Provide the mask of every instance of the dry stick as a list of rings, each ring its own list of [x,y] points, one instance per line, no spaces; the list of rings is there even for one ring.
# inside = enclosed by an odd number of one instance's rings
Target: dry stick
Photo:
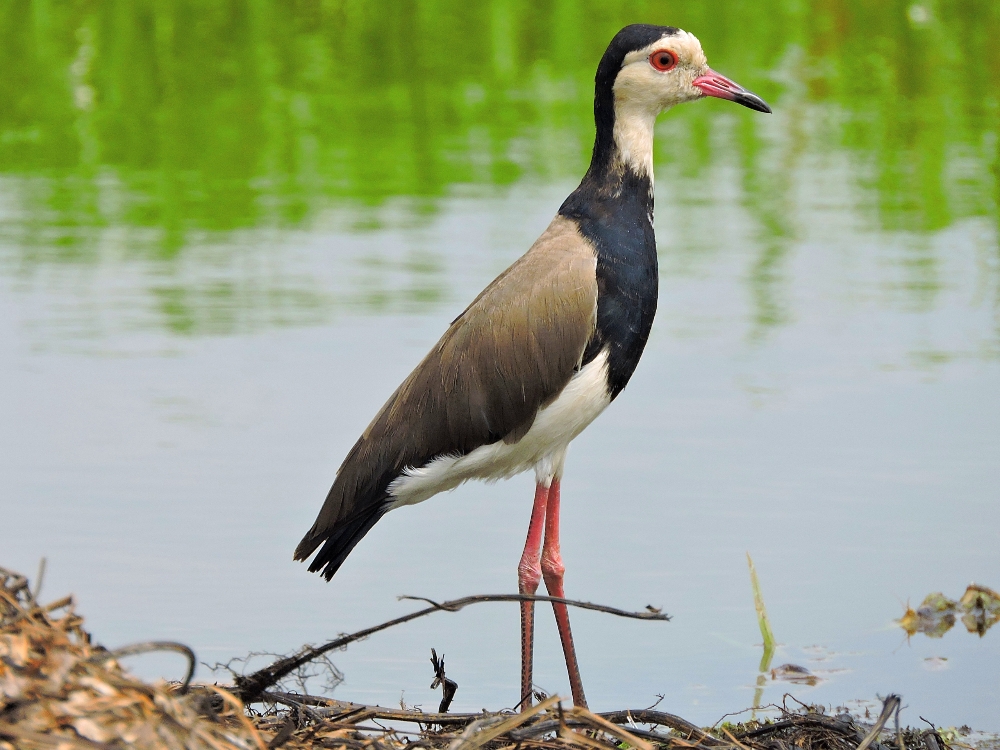
[[[495,723],[503,720],[498,717],[482,717],[472,722],[464,729],[462,733],[449,744],[447,750],[456,750],[458,745],[471,738],[475,733],[492,720]]]
[[[577,718],[570,717],[561,722],[557,719],[540,721],[528,727],[510,732],[508,737],[515,742],[519,742],[539,736],[560,728],[564,724],[571,728],[594,728],[594,723]],[[628,731],[635,736],[661,743],[675,744],[679,743],[685,747],[708,747],[688,743],[679,738],[656,732],[630,727]]]
[[[223,702],[228,704],[235,709],[234,713],[240,723],[250,734],[258,746],[258,750],[266,750],[263,740],[259,733],[253,725],[243,708],[235,697],[214,685],[207,686],[208,690],[217,695]]]
[[[92,741],[63,734],[56,735],[28,730],[6,722],[0,722],[0,737],[31,742],[37,747],[59,750],[66,748],[80,748],[80,750],[93,750],[108,747],[105,745],[99,744]]]
[[[346,712],[341,712],[333,716],[323,717],[300,738],[301,743],[310,742],[319,732],[332,728],[338,731],[342,729],[353,728],[359,723],[372,717],[372,712],[361,709],[356,709]],[[291,706],[303,707],[302,703],[286,702]]]
[[[514,594],[476,595],[439,603],[423,597],[404,596],[399,598],[429,602],[431,606],[337,639],[318,647],[305,646],[295,655],[282,658],[248,676],[236,676],[234,693],[246,704],[255,702],[265,690],[303,665],[329,651],[341,648],[353,642],[394,626],[440,611],[456,612],[469,605],[488,602],[515,602],[530,601],[553,602],[634,619],[668,621],[671,617],[658,611],[631,612],[603,605],[555,597]]]
[[[757,729],[741,733],[740,739],[749,739],[774,733],[787,728],[810,726],[824,728],[848,736],[856,736],[857,732],[850,725],[825,716],[810,715],[806,716],[796,715],[791,719],[781,720],[761,727]]]
[[[71,595],[69,595],[48,604],[42,607],[42,611],[49,613],[59,609],[71,606],[73,603],[73,599]]]
[[[901,700],[900,696],[891,693],[885,700],[881,714],[875,724],[855,750],[866,750],[877,738],[895,709],[899,706]]]
[[[438,713],[446,713],[450,707],[459,686],[457,682],[447,677],[445,671],[444,654],[439,658],[436,653],[436,649],[431,648],[431,661],[435,675],[429,689],[435,689],[440,686],[442,689],[442,698],[439,704]]]
[[[110,651],[102,652],[91,657],[88,661],[96,664],[123,657],[159,651],[173,651],[184,655],[188,661],[188,669],[180,690],[180,694],[186,694],[195,671],[196,665],[196,657],[192,649],[183,644],[170,641],[152,641],[133,644]]]
[[[651,710],[638,710],[625,710],[598,714],[612,723],[625,723],[631,721],[642,724],[659,725],[665,726],[682,733],[686,733],[690,737],[694,737],[701,743],[716,745],[723,745],[727,744],[705,733],[702,729],[680,717],[669,713]]]
[[[633,619],[668,621],[672,619],[670,615],[663,613],[658,609],[647,607],[647,611],[635,612],[623,610],[610,606],[556,597],[537,595],[509,594],[499,594],[497,595],[474,595],[440,603],[428,598],[408,595],[399,596],[398,600],[409,600],[426,602],[432,606],[431,611],[441,610],[455,612],[471,604],[486,602],[515,602],[530,601],[560,603],[567,605]],[[419,612],[413,616],[420,616]]]
[[[574,707],[570,714],[596,724],[601,730],[615,737],[631,746],[640,750],[655,750],[650,743],[640,739],[628,731],[601,716],[581,707]]]
[[[290,740],[296,729],[295,721],[289,715],[279,730],[269,742],[267,746],[269,749],[279,748]]]
[[[738,740],[730,731],[723,726],[721,729],[732,742],[741,750],[749,750],[749,748]]]
[[[559,702],[559,696],[553,696],[529,710],[516,714],[489,728],[485,729],[470,737],[466,737],[467,731],[450,745],[449,750],[475,750],[496,738],[516,728],[535,716],[551,708]]]
[[[465,726],[482,719],[492,717],[481,713],[428,713],[387,708],[353,703],[315,696],[290,694],[278,691],[268,691],[261,694],[260,700],[294,706],[307,705],[320,706],[326,721],[353,722],[371,718],[392,721],[456,727]],[[635,736],[661,743],[667,742],[679,746],[707,749],[729,745],[707,734],[692,724],[672,714],[644,709],[640,710],[626,710],[593,714],[598,717],[616,724],[634,721],[638,723],[665,726],[697,739],[694,744],[687,744],[678,737],[631,727],[627,730]],[[540,721],[526,728],[509,730],[509,736],[516,743],[560,728],[560,720],[553,719]],[[593,723],[571,716],[564,721],[571,727],[592,727]]]
[[[315,721],[339,721],[342,717],[339,715],[332,717],[321,712],[313,709],[306,702],[287,696],[274,694],[265,692],[261,696],[261,700],[271,703],[282,704],[295,709],[306,714]],[[347,712],[354,721],[354,716],[359,715],[362,717],[359,721],[369,718],[371,714],[366,712],[362,709],[355,709]]]
[[[576,746],[578,749],[581,745],[590,750],[612,750],[610,745],[599,741],[581,732],[577,732],[571,729],[567,724],[563,723],[560,728],[558,734],[558,738],[571,747]]]
[[[484,717],[483,713],[444,714],[440,713],[427,713],[359,704],[313,696],[291,694],[279,691],[265,691],[258,698],[263,702],[286,703],[285,704],[322,706],[326,718],[338,717],[352,715],[356,712],[363,712],[364,717],[426,724],[451,725],[466,725],[473,721]]]
[[[31,595],[32,600],[37,603],[38,602],[42,587],[46,570],[47,559],[43,556],[40,560],[35,582],[35,588]]]

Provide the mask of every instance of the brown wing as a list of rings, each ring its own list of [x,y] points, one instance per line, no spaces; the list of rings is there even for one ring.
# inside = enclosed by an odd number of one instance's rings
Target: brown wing
[[[597,304],[596,261],[593,249],[580,235],[574,222],[558,216],[529,251],[491,283],[451,325],[437,344],[393,394],[347,455],[314,525],[296,548],[295,559],[306,560],[321,543],[326,543],[308,568],[331,578],[354,546],[388,509],[392,501],[387,492],[388,485],[408,467],[419,467],[444,454],[460,455],[502,439],[514,442],[527,432],[539,408],[554,398],[570,380],[595,329]]]

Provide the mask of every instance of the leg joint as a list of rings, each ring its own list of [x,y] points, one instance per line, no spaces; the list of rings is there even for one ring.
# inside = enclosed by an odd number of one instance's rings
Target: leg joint
[[[544,554],[541,560],[541,571],[546,579],[553,578],[562,580],[565,571],[565,567],[561,559],[561,556],[557,554],[552,555]]]
[[[537,590],[543,575],[543,570],[537,558],[533,559],[523,557],[518,567],[518,576],[519,592],[523,594],[534,594]]]

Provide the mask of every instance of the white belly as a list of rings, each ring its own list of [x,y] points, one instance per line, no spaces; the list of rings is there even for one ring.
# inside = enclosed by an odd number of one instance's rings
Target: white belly
[[[469,479],[499,480],[534,468],[541,482],[561,473],[566,449],[569,443],[609,405],[610,399],[607,389],[607,350],[603,350],[574,376],[553,402],[539,410],[530,429],[520,441],[511,445],[500,441],[480,447],[463,456],[441,456],[421,467],[409,467],[389,487],[389,494],[396,498],[392,508],[421,502],[440,492],[452,489]]]

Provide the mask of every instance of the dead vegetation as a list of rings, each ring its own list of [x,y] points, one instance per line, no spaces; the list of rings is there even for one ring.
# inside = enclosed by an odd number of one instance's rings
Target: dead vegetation
[[[953,627],[959,617],[968,632],[983,637],[990,628],[1000,620],[1000,594],[990,588],[973,583],[969,585],[961,598],[957,601],[950,599],[940,592],[928,594],[916,610],[908,607],[898,622],[909,637],[921,632],[932,638],[940,638]]]
[[[70,597],[45,605],[39,604],[25,577],[0,568],[0,746],[3,750],[45,748],[178,748],[223,750],[257,748],[336,748],[344,750],[560,750],[681,750],[944,750],[947,746],[936,729],[899,730],[899,697],[887,697],[877,722],[871,727],[848,715],[827,716],[817,707],[782,708],[777,720],[722,725],[706,730],[670,713],[649,709],[595,713],[565,704],[558,696],[547,697],[529,710],[468,714],[432,713],[365,705],[278,690],[275,677],[325,651],[310,646],[238,681],[228,690],[213,685],[149,684],[129,675],[117,661],[124,655],[169,647],[194,657],[182,644],[149,643],[111,652],[93,643]],[[431,606],[402,620],[437,611],[450,611],[491,597],[470,597]],[[665,619],[657,610],[633,614],[593,604],[587,607],[645,619]],[[434,656],[435,680],[454,694],[454,683],[445,677],[443,661]],[[895,718],[894,729],[885,728]]]
[[[703,729],[669,713],[648,709],[596,713],[564,705],[556,695],[521,713],[436,714],[390,709],[308,696],[272,693],[265,696],[270,710],[255,719],[256,726],[269,737],[269,746],[295,750],[320,747],[384,750],[419,747],[434,750],[551,750],[570,748],[577,750],[886,750],[947,750],[948,746],[936,729],[901,729],[898,725],[899,696],[889,696],[877,721],[869,727],[849,715],[827,716],[820,707],[800,705],[797,711],[781,708],[779,718]],[[894,730],[884,730],[894,716],[898,720]]]
[[[164,684],[151,685],[134,678],[122,669],[117,660],[121,655],[94,644],[69,596],[44,606],[37,601],[25,577],[0,568],[0,749],[22,748],[168,748],[204,750],[262,748],[266,746],[236,698],[221,689],[207,686],[194,693]]]

